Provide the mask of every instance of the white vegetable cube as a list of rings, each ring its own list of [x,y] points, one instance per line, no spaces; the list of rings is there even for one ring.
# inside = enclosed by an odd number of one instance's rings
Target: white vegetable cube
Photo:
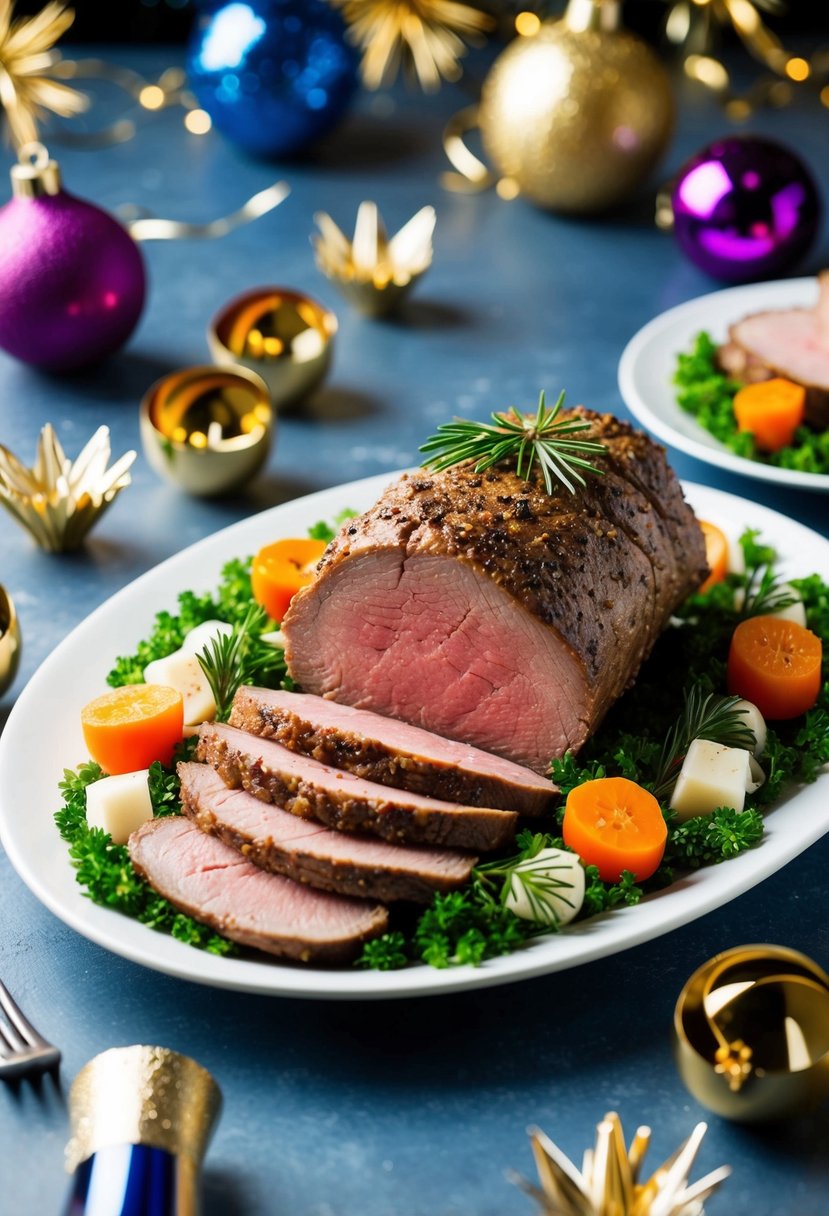
[[[752,782],[749,751],[740,748],[733,748],[702,739],[694,739],[686,755],[669,804],[681,822],[694,817],[708,815],[721,805],[743,811],[746,792]]]
[[[285,636],[280,629],[260,634],[260,641],[269,645],[282,649],[286,647],[286,640]]]
[[[214,719],[216,712],[216,706],[209,684],[196,655],[179,650],[164,658],[156,660],[147,665],[144,673],[145,683],[162,685],[173,688],[181,694],[184,704],[184,726],[190,726]]]
[[[197,655],[205,650],[207,646],[220,636],[229,636],[233,631],[233,627],[229,623],[218,620],[207,620],[187,633],[182,643],[181,650],[188,654]]]
[[[115,844],[125,844],[132,832],[154,816],[150,797],[148,781],[149,771],[143,770],[106,777],[87,786],[86,793],[86,813],[89,826],[99,828],[109,833]]]

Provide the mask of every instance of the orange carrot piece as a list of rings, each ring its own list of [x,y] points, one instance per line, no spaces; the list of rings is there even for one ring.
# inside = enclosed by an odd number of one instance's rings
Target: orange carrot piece
[[[88,703],[81,711],[81,720],[84,737],[90,755],[108,774],[119,774],[144,769],[157,760],[166,765],[170,764],[175,746],[181,739],[183,731],[183,699],[177,690],[162,685],[138,684],[117,688]]]
[[[729,549],[729,543],[726,536],[719,527],[706,520],[698,520],[704,536],[707,562],[709,569],[709,575],[699,588],[699,592],[704,592],[714,585],[725,580],[728,573]]]
[[[794,622],[770,616],[756,616],[740,623],[732,636],[727,667],[727,684],[729,693],[753,702],[765,717],[774,720],[791,719],[804,713],[814,705],[820,690],[822,677],[822,642],[815,634]]]
[[[804,386],[782,378],[775,378],[743,386],[736,394],[733,403],[735,417],[740,431],[752,433],[758,448],[763,451],[774,452],[792,443],[797,427],[802,424],[805,410],[805,391]]]
[[[650,877],[658,868],[664,853],[667,836],[667,827],[658,802],[651,793],[626,778],[614,777],[588,781],[573,789],[567,797],[562,832],[565,844],[579,854],[585,863],[596,866],[603,881],[618,882],[624,869],[630,871],[639,881]]]
[[[316,566],[326,547],[325,542],[304,538],[287,538],[261,548],[252,561],[252,587],[254,598],[262,605],[273,620],[281,622],[294,595],[299,589],[313,581]]]

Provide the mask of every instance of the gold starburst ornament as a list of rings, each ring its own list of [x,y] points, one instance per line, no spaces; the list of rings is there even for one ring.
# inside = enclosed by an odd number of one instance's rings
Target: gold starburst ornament
[[[34,466],[28,468],[4,446],[0,445],[0,502],[21,525],[26,528],[41,547],[52,552],[71,551],[81,545],[89,531],[123,488],[130,484],[129,469],[137,454],[130,450],[108,468],[111,450],[108,427],[102,425],[86,444],[76,460],[71,461],[66,455],[50,423],[41,430]]]
[[[35,17],[14,19],[12,0],[0,0],[0,104],[3,108],[12,142],[18,147],[38,140],[38,124],[49,111],[65,117],[75,115],[87,109],[89,102],[83,94],[52,77],[60,56],[52,47],[73,22],[75,12],[55,0],[51,0]]]
[[[617,1113],[608,1113],[597,1126],[595,1146],[585,1151],[581,1170],[538,1128],[528,1129],[539,1176],[540,1187],[512,1174],[512,1180],[535,1199],[543,1216],[702,1216],[705,1202],[731,1172],[728,1166],[720,1167],[694,1183],[689,1182],[691,1169],[707,1128],[704,1123],[699,1123],[686,1141],[643,1182],[641,1176],[644,1157],[650,1142],[651,1132],[647,1126],[638,1128],[628,1149],[625,1143],[621,1122]]]
[[[438,90],[442,80],[457,81],[462,73],[459,61],[466,52],[466,39],[476,39],[493,26],[492,17],[468,5],[452,0],[330,0],[334,7],[339,8],[349,28],[349,39],[362,49],[361,76],[366,89],[375,90],[393,83],[402,67],[411,76],[415,77],[425,92]]]
[[[436,221],[434,207],[424,206],[392,237],[388,238],[376,204],[365,200],[358,209],[353,237],[350,241],[327,213],[319,212],[314,217],[320,233],[312,236],[318,266],[325,275],[335,283],[349,301],[365,314],[374,317],[385,315],[397,308],[416,281],[431,265],[433,254],[432,238]]]

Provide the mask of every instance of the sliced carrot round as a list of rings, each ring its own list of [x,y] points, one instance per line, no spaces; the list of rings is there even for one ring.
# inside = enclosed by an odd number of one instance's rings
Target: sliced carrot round
[[[573,789],[567,797],[562,832],[566,845],[578,853],[584,862],[597,867],[601,878],[614,883],[619,880],[623,871],[628,869],[639,881],[648,878],[656,871],[664,853],[667,836],[667,827],[658,802],[651,793],[626,778],[616,777],[588,781]]]
[[[751,433],[758,448],[763,451],[774,452],[792,444],[796,429],[803,423],[805,408],[805,389],[799,384],[780,377],[745,385],[736,393],[733,402],[734,414],[740,431]]]
[[[325,542],[304,538],[287,538],[261,548],[253,560],[251,578],[253,595],[274,621],[281,622],[294,595],[299,589],[313,581],[317,564],[326,548]]]
[[[774,720],[791,719],[804,713],[814,705],[820,690],[822,677],[822,642],[815,634],[795,622],[771,616],[756,616],[740,623],[732,635],[727,668],[728,691],[754,703],[765,717]]]
[[[704,592],[714,585],[725,580],[729,567],[729,542],[724,532],[714,524],[705,520],[698,520],[699,524],[704,536],[707,563],[709,568],[709,575],[699,588],[699,592]]]
[[[81,720],[84,737],[90,755],[108,774],[119,774],[144,769],[157,760],[169,766],[176,745],[183,736],[183,699],[177,690],[161,685],[141,684],[120,687],[93,700],[81,710]]]

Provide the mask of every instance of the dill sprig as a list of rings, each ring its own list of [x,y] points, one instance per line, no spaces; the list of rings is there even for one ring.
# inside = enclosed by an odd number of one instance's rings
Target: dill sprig
[[[580,470],[601,476],[604,472],[578,453],[601,455],[608,450],[603,443],[569,437],[590,429],[590,422],[573,417],[557,418],[565,397],[562,391],[552,408],[545,405],[545,393],[541,391],[536,415],[523,415],[514,406],[504,413],[491,413],[492,424],[461,419],[443,425],[418,449],[428,455],[423,464],[425,468],[440,471],[462,462],[474,461],[475,472],[482,472],[508,456],[516,456],[516,472],[519,477],[528,479],[537,460],[547,492],[552,495],[555,481],[562,483],[573,495],[576,491],[576,484],[587,485]]]
[[[216,636],[197,657],[207,679],[217,708],[216,715],[218,721],[227,720],[236,691],[243,685],[260,681],[284,665],[284,657],[280,649],[261,641],[260,635],[266,629],[269,619],[263,608],[257,603],[251,601],[243,618],[234,625],[231,633]]]
[[[702,738],[725,746],[752,749],[755,741],[753,733],[745,720],[745,711],[735,708],[741,699],[735,696],[721,697],[704,693],[700,684],[693,684],[687,692],[683,709],[666,736],[657,764],[653,788],[654,795],[661,801],[671,792],[679,767],[693,740]]]

